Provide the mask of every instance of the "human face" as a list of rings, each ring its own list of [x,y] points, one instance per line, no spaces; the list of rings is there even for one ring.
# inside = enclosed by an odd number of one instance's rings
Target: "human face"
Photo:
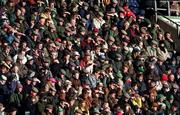
[[[3,85],[7,84],[6,83],[6,81],[4,80],[0,80],[0,84]]]
[[[79,79],[79,73],[75,73],[75,78],[78,79]]]
[[[170,82],[171,81],[174,81],[175,79],[174,75],[172,73],[169,77]]]
[[[19,87],[18,90],[18,92],[22,92],[23,88],[21,87]]]

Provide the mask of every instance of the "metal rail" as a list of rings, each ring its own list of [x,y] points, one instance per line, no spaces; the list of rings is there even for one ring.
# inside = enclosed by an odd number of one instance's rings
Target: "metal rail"
[[[168,16],[171,16],[171,11],[175,11],[174,10],[170,8],[170,1],[168,0],[162,2],[167,2],[167,8],[158,8],[157,5],[157,0],[154,0],[155,10],[155,19],[157,23],[157,18],[158,14],[166,19],[172,23],[176,25],[177,31],[177,35],[180,39],[180,34],[179,27],[180,29],[180,24],[177,23],[165,16],[158,12],[159,11],[168,11]],[[180,2],[180,1],[176,1],[179,2]],[[180,12],[180,11],[179,10],[179,12]]]

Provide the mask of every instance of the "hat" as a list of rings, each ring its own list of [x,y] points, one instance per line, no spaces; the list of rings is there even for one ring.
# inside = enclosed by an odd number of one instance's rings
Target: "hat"
[[[23,85],[21,83],[17,83],[16,88],[23,88]]]
[[[12,56],[7,56],[5,59],[5,61],[11,61],[12,62],[13,61],[11,57]]]
[[[116,0],[112,0],[112,3],[117,4],[119,2]]]
[[[81,27],[80,30],[80,32],[83,32],[87,30],[83,27]]]
[[[61,46],[61,43],[56,41],[55,42],[56,47],[57,46]]]
[[[109,12],[110,13],[115,13],[116,12],[115,8],[111,8]]]
[[[43,59],[43,62],[46,63],[50,64],[51,62],[50,58],[47,57]]]
[[[26,56],[28,61],[33,60],[33,56],[28,55]]]
[[[105,45],[102,45],[102,49],[108,49],[108,45],[107,44],[103,44]]]
[[[22,55],[18,55],[18,59],[21,60],[25,59],[24,58],[24,56]]]
[[[18,18],[19,20],[23,20],[26,19],[22,16],[19,16]]]
[[[84,18],[82,18],[81,21],[85,23],[88,21]]]
[[[110,64],[103,64],[102,66],[102,70],[105,70],[111,66]]]
[[[56,47],[55,43],[53,42],[49,44],[49,46],[54,47]]]
[[[112,3],[118,3],[118,1],[116,0],[112,0]]]
[[[125,30],[121,30],[121,33],[125,35],[127,35],[127,32]]]
[[[53,109],[53,105],[49,104],[47,104],[46,107],[46,109]]]
[[[158,94],[157,97],[158,100],[167,98],[162,94]]]
[[[64,19],[62,18],[58,18],[59,23],[60,22],[64,22]]]
[[[179,89],[179,88],[178,84],[174,83],[173,82],[172,87],[175,89]]]
[[[38,93],[39,92],[37,88],[35,87],[33,87],[32,90],[33,92]]]
[[[133,52],[140,52],[141,50],[142,49],[135,47],[137,48],[133,48]]]
[[[123,112],[121,110],[119,113],[118,111],[116,115],[123,115]]]
[[[7,80],[7,77],[4,75],[0,75],[0,80],[5,81]]]
[[[121,58],[122,57],[120,53],[119,55],[118,52],[115,56],[117,57],[115,58]]]
[[[71,32],[71,31],[70,27],[65,27],[65,31],[70,32]]]
[[[165,74],[163,74],[161,78],[162,81],[168,81],[168,76]]]
[[[52,77],[47,80],[50,81],[54,83],[56,83],[58,81],[54,78]]]
[[[79,52],[78,51],[74,51],[74,56],[80,56]]]
[[[116,74],[116,78],[117,77],[121,79],[123,78],[123,76],[121,72],[122,71],[118,71]]]
[[[73,62],[69,62],[69,67],[76,67],[76,64]],[[66,73],[66,72],[65,71],[65,73]],[[65,75],[65,74],[64,73],[64,75]]]
[[[152,107],[158,107],[159,106],[157,102],[156,104],[155,101],[152,105]]]
[[[28,80],[32,81],[33,80],[31,76],[30,78],[29,76],[25,79]]]
[[[102,17],[104,17],[104,14],[101,12],[99,12],[98,15]]]
[[[140,73],[144,73],[145,71],[144,67],[142,66],[138,67],[138,70],[136,70]]]
[[[49,27],[53,29],[57,29],[56,28],[53,24],[50,24]]]
[[[66,71],[64,69],[60,69],[60,74],[66,75]]]
[[[99,33],[99,29],[98,28],[94,28],[93,31],[95,33]]]
[[[156,40],[152,40],[152,44],[157,45],[158,45],[158,42]]]
[[[32,80],[32,81],[40,83],[41,81],[37,78],[35,76]]]
[[[33,30],[32,35],[39,35],[39,33],[35,31],[34,32]]]
[[[93,113],[101,114],[100,113],[100,112],[98,108],[94,108]]]
[[[109,40],[114,42],[115,40],[115,38],[111,36],[110,35]]]
[[[175,96],[171,95],[170,94],[169,99],[174,99],[174,97]]]

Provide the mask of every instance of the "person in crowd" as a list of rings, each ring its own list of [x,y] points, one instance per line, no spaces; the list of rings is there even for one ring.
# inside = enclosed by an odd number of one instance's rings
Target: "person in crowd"
[[[4,0],[0,2],[0,84],[0,114],[24,115],[120,115],[125,114],[129,115],[138,114],[142,115],[159,114],[180,114],[180,91],[179,87],[180,83],[180,64],[176,50],[177,45],[172,35],[169,31],[164,31],[162,27],[156,23],[152,23],[150,19],[145,15],[149,13],[145,11],[142,0],[47,0]],[[172,7],[176,7],[177,3],[172,1]]]

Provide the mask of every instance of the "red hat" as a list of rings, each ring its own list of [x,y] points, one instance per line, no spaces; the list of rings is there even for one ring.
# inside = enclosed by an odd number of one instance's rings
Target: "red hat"
[[[58,81],[54,78],[52,77],[47,80],[50,81],[54,83],[56,83]]]
[[[99,29],[95,28],[94,27],[93,32],[98,33],[99,33]]]
[[[121,112],[117,112],[117,114],[115,115],[123,115],[123,113]]]
[[[60,38],[56,38],[55,41],[60,43],[61,41],[61,39]]]
[[[162,81],[168,81],[168,76],[165,74],[163,74],[161,78]]]

